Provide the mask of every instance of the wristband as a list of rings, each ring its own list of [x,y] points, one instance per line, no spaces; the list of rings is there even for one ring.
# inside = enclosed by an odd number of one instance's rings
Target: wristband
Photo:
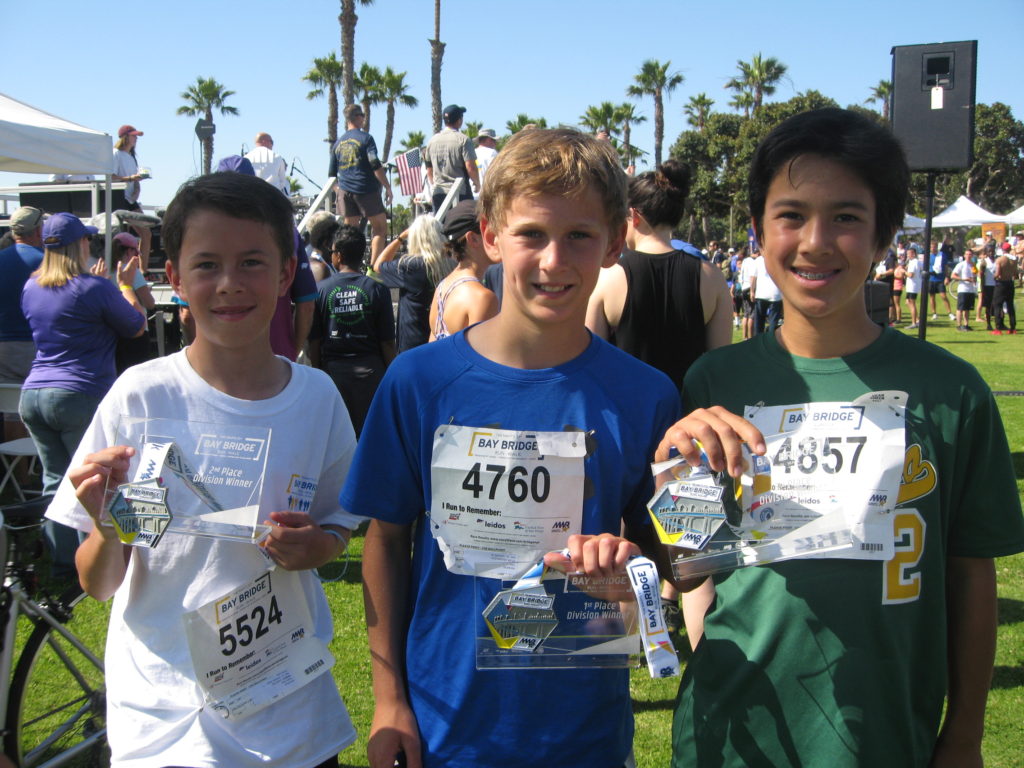
[[[344,536],[339,532],[335,530],[326,528],[320,528],[325,532],[335,537],[342,545],[343,549],[341,554],[347,552],[347,542]]]
[[[134,287],[130,285],[122,283],[118,284],[119,289],[123,291],[123,290],[127,289],[130,290],[134,290]]]

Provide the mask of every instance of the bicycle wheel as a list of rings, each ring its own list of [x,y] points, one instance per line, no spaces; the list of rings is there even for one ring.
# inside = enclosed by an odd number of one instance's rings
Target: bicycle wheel
[[[78,586],[67,590],[59,604],[66,609],[64,625],[74,639],[68,638],[44,622],[37,621],[23,648],[13,674],[9,696],[4,751],[22,768],[54,768],[58,766],[76,766],[92,768],[109,764],[106,746],[104,674],[102,664],[95,663],[79,646],[87,647],[81,637],[89,637],[95,649],[102,647],[106,623],[105,617],[75,615],[70,609],[83,597]],[[98,642],[96,636],[98,623],[103,623]],[[59,608],[50,611],[57,615]]]

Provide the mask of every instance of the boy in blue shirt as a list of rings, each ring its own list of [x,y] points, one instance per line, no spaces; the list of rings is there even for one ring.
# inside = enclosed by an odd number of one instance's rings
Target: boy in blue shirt
[[[569,130],[536,130],[517,133],[493,163],[480,203],[480,229],[486,250],[504,266],[504,299],[498,315],[452,336],[400,355],[388,370],[371,407],[341,503],[345,508],[373,519],[366,537],[363,569],[376,707],[368,750],[372,768],[390,768],[402,753],[408,766],[475,768],[539,765],[621,768],[630,752],[633,728],[626,669],[476,671],[475,638],[486,633],[479,611],[500,588],[500,580],[474,577],[485,564],[502,564],[487,572],[515,579],[547,552],[569,546],[573,567],[596,577],[618,572],[651,532],[644,505],[653,487],[647,463],[662,429],[678,410],[678,396],[667,377],[588,333],[584,323],[588,300],[601,268],[615,263],[624,242],[627,183],[611,145]]]

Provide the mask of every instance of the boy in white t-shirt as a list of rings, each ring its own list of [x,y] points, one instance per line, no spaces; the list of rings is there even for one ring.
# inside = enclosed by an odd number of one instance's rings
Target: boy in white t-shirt
[[[114,597],[106,650],[108,732],[113,766],[206,768],[253,765],[304,768],[337,765],[336,753],[354,741],[356,734],[330,674],[331,614],[312,570],[341,554],[358,519],[339,508],[337,497],[355,449],[354,430],[333,384],[323,372],[293,364],[271,352],[269,329],[278,298],[287,291],[295,271],[291,208],[279,192],[256,177],[220,173],[197,178],[184,185],[168,208],[163,227],[168,276],[175,291],[189,303],[196,325],[196,340],[180,353],[131,368],[116,382],[100,406],[46,515],[89,534],[75,555],[82,587],[99,600]],[[167,457],[156,474],[172,515],[188,517],[217,508],[216,498],[247,479],[225,474],[229,455],[210,447],[234,428],[270,428],[261,493],[247,523],[267,522],[271,529],[260,550],[253,542],[165,533],[152,548],[126,546],[102,519],[107,487],[145,478],[144,471],[128,474],[137,446],[122,445],[127,419],[207,425],[203,446],[182,438],[178,451],[190,462],[202,457],[213,466],[196,474]],[[318,405],[315,423],[308,418],[310,402]],[[151,436],[142,451],[152,451]]]

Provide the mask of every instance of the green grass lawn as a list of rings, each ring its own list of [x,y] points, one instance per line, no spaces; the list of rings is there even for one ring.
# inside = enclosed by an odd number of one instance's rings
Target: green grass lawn
[[[1024,730],[1020,725],[1024,708],[1024,555],[997,560],[1000,616],[998,634],[998,653],[986,720],[985,761],[990,768],[1017,768],[1024,754]],[[340,581],[324,585],[335,619],[335,637],[331,647],[337,661],[333,671],[359,733],[359,741],[340,756],[343,766],[366,766],[365,747],[373,710],[369,658],[364,623],[360,580],[362,540],[358,535],[352,541],[348,570]],[[971,333],[957,332],[949,320],[930,322],[928,339],[974,364],[996,392],[1024,390],[1024,335],[995,337],[978,330]],[[637,724],[635,751],[640,768],[666,766],[669,760],[671,718],[677,680],[651,680],[645,668],[632,672],[631,687]],[[1024,397],[1002,396],[996,398],[1008,433],[1016,471],[1019,492],[1024,492]],[[78,612],[102,617],[105,607],[86,601]]]

